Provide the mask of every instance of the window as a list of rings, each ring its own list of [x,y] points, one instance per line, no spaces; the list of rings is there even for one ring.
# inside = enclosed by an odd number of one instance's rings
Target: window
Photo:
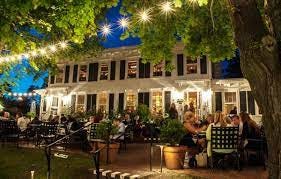
[[[153,92],[152,95],[152,112],[154,113],[161,114],[163,113],[162,108],[163,107],[162,104],[162,100],[163,100],[162,96],[162,92],[160,91],[158,92]]]
[[[108,78],[108,64],[103,63],[104,64],[101,64],[100,81],[101,80],[107,80]]]
[[[107,100],[107,93],[103,93],[99,94],[99,111],[103,112],[104,114],[106,112]]]
[[[126,107],[127,109],[132,111],[135,110],[136,106],[136,94],[135,94],[131,92],[129,92],[128,94],[127,92],[126,103]]]
[[[51,109],[51,114],[56,115],[57,114],[58,106],[58,97],[54,97],[52,98]]]
[[[77,104],[76,111],[79,112],[84,112],[85,110],[85,103],[84,105],[85,101],[85,95],[78,95],[77,98]]]
[[[236,107],[236,92],[225,92],[224,103],[224,112],[228,114],[234,107],[235,105]]]
[[[87,79],[86,80],[87,76],[87,65],[82,65],[80,66],[79,77],[79,81],[86,81]]]
[[[191,57],[186,57],[186,73],[189,74],[196,74],[197,72],[197,59],[193,60],[192,59]]]
[[[98,63],[90,63],[89,66],[89,72],[88,81],[97,81],[98,77]]]
[[[163,67],[163,63],[162,62],[153,66],[153,76],[162,76]]]
[[[58,72],[56,76],[56,83],[62,83],[63,81],[64,70],[63,67],[60,67],[58,70]]]
[[[128,64],[128,78],[136,78],[137,68],[137,62],[135,61],[129,61]]]
[[[184,69],[183,62],[184,64],[183,54],[177,54],[177,70],[178,76],[183,76],[184,74]]]
[[[78,65],[74,65],[73,70],[73,78],[72,82],[75,83],[77,82],[78,70]]]
[[[196,112],[197,108],[197,92],[185,92],[184,95],[184,102],[187,106],[188,104],[188,109],[193,112]]]

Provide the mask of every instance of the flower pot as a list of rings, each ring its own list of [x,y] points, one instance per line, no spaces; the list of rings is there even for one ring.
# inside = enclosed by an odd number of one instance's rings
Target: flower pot
[[[109,145],[109,149],[108,154],[109,154],[108,158],[108,162],[110,163],[114,163],[116,161],[118,153],[120,146],[120,144],[118,143],[110,143]],[[99,141],[98,145],[98,149],[103,148],[100,152],[100,161],[104,163],[106,163],[107,159],[107,150],[106,143],[100,143]]]
[[[164,153],[165,162],[167,170],[168,169],[179,169],[183,168],[184,162],[185,154],[187,150],[187,147],[185,146],[176,146],[170,147],[172,146],[166,146],[163,151]]]

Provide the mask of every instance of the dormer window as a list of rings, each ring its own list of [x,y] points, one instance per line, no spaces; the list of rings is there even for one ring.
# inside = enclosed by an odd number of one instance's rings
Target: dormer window
[[[186,57],[186,73],[189,74],[196,74],[197,72],[197,59],[193,59],[190,57]]]
[[[100,80],[107,80],[108,78],[108,72],[109,68],[108,70],[108,64],[102,63],[101,65]]]

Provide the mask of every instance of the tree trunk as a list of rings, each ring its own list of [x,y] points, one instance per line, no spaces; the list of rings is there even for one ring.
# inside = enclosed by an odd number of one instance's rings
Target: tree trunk
[[[280,26],[275,24],[266,26],[263,18],[262,17],[255,0],[228,0],[229,9],[234,30],[236,44],[239,48],[241,53],[241,68],[244,76],[249,82],[251,89],[256,100],[263,113],[263,120],[268,146],[268,152],[269,156],[267,164],[269,174],[269,178],[276,179],[281,179],[281,98],[281,58],[280,51],[281,47],[279,35],[280,35],[279,28]],[[276,19],[276,14],[280,15],[281,9],[276,7],[272,13],[274,13]],[[280,3],[280,0],[264,0],[272,5],[275,2],[276,4]],[[274,17],[272,14],[269,18]],[[270,23],[274,23],[274,21],[270,21]]]

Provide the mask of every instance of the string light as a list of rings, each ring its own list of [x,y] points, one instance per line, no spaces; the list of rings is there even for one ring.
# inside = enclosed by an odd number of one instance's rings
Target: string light
[[[50,45],[52,46],[49,46],[50,51],[52,52],[56,52],[57,50],[56,46],[54,45]]]
[[[100,30],[103,37],[105,37],[111,34],[112,32],[111,26],[108,24],[104,24],[101,28],[101,30]]]
[[[61,43],[60,41],[60,46],[63,50],[64,49],[67,47],[67,42],[62,41]]]
[[[31,56],[34,57],[38,56],[37,55],[37,52],[35,50],[31,52]]]
[[[165,2],[163,2],[160,6],[161,12],[167,16],[168,14],[174,11],[173,7],[172,6],[173,4],[171,2],[167,1]]]
[[[121,17],[118,21],[118,25],[120,25],[118,27],[124,30],[124,29],[128,28],[129,24],[129,18],[125,17],[122,18]]]
[[[137,16],[138,14],[138,22],[143,23],[152,21],[151,20],[151,9],[145,9],[141,10],[140,12],[138,12]]]
[[[41,55],[45,55],[46,53],[46,49],[44,48],[40,49],[39,51]]]

